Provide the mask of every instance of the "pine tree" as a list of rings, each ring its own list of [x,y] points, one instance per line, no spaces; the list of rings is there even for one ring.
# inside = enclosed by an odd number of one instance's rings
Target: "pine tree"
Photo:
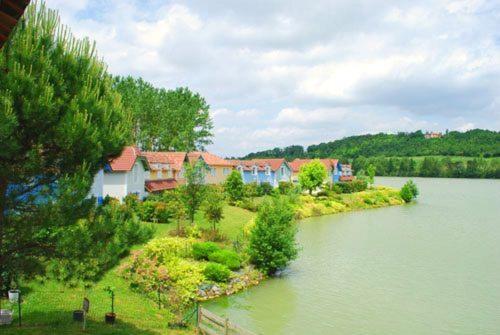
[[[65,251],[58,248],[58,241],[64,238],[64,234],[88,211],[92,204],[85,200],[95,174],[110,157],[119,154],[129,137],[127,119],[123,113],[119,95],[112,88],[112,79],[107,73],[105,64],[96,57],[95,45],[86,40],[76,40],[67,28],[61,24],[57,12],[46,8],[43,2],[36,2],[28,7],[24,15],[0,53],[0,142],[2,146],[0,153],[0,273],[5,289],[12,277],[43,271],[43,260],[65,256]]]

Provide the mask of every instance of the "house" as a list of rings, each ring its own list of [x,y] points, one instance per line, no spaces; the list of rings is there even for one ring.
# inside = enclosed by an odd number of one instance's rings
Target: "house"
[[[205,183],[210,184],[222,184],[227,178],[233,169],[233,165],[231,162],[211,153],[207,152],[189,152],[188,155],[188,160],[192,162],[198,159],[202,159],[208,168],[205,174]]]
[[[95,196],[100,203],[104,197],[109,196],[120,200],[129,194],[135,194],[142,199],[147,195],[145,188],[145,181],[149,171],[149,166],[147,161],[138,148],[134,146],[126,146],[123,150],[120,156],[110,161],[94,178],[94,182],[92,186],[90,195]]]
[[[244,183],[258,183],[256,184],[268,183],[275,187],[279,186],[279,182],[291,182],[292,170],[288,162],[283,159],[254,159],[252,160],[234,160],[230,161],[234,168],[241,172]]]
[[[443,134],[440,132],[426,132],[424,135],[425,139],[430,139],[439,138],[443,137]]]
[[[145,186],[147,191],[151,193],[160,192],[176,188],[177,186],[185,183],[184,172],[184,164],[188,161],[186,152],[143,152],[144,157],[146,158],[150,167],[149,175],[146,176]]]
[[[351,165],[349,164],[342,164],[341,173],[339,180],[342,181],[352,181],[354,178]]]
[[[318,159],[325,167],[327,171],[327,182],[334,183],[338,182],[340,179],[342,166],[338,159]],[[298,175],[302,166],[314,160],[311,159],[296,159],[290,163],[292,170],[292,181],[296,183],[298,180]]]

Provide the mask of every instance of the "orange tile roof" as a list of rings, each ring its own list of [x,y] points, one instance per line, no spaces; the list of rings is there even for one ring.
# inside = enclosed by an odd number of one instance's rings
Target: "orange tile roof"
[[[175,189],[178,185],[176,180],[174,179],[160,179],[156,180],[149,180],[145,182],[145,186],[147,191],[150,192],[156,192],[166,190]]]
[[[126,146],[123,150],[120,156],[114,159],[109,162],[109,166],[112,171],[131,171],[137,159],[143,157],[141,152],[138,147],[132,146]]]
[[[186,154],[185,152],[143,152],[143,154],[147,159],[150,164],[157,163],[170,164],[173,170],[178,171],[182,169],[183,164],[185,160]]]
[[[197,151],[199,152],[190,152],[188,155],[190,161],[194,160],[201,156],[206,163],[211,166],[232,166],[231,162],[220,157],[214,154],[207,152],[201,152]]]
[[[295,160],[289,163],[291,167],[293,172],[299,172],[301,166],[305,164],[309,163],[314,159],[295,159]],[[319,160],[325,167],[328,171],[332,170],[338,163],[338,159],[319,159]]]

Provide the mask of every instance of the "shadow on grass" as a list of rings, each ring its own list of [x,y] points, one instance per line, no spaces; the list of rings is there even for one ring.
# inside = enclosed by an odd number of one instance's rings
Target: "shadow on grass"
[[[17,318],[15,318],[13,324],[6,326],[0,326],[0,333],[3,335],[42,335],[55,334],[59,335],[74,334],[118,335],[118,334],[137,335],[180,334],[190,334],[188,330],[177,331],[169,329],[165,323],[164,327],[152,330],[138,328],[134,325],[120,320],[118,315],[115,325],[109,325],[104,322],[104,315],[102,323],[92,319],[88,319],[85,332],[82,328],[83,322],[72,321],[72,315],[66,311],[52,311],[50,312],[33,312],[23,317],[22,327],[19,327]],[[143,315],[146,318],[152,316]]]

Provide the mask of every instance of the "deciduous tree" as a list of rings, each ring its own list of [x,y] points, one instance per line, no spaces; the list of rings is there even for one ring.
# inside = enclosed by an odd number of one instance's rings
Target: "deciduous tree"
[[[312,194],[312,191],[322,185],[327,176],[327,172],[325,166],[318,160],[314,160],[310,162],[301,166],[298,177],[300,185],[304,188],[303,189],[309,190],[309,193]]]

